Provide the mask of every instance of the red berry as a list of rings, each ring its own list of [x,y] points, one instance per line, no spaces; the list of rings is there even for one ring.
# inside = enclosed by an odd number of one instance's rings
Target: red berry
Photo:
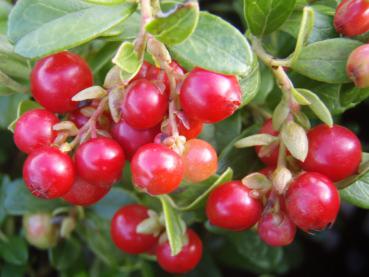
[[[241,103],[241,90],[237,78],[234,76],[229,76],[208,71],[200,68],[196,68],[189,73],[182,85],[180,92],[180,101],[183,109],[188,116],[206,123],[214,123],[222,120],[232,115]]]
[[[119,209],[115,214],[112,220],[111,225],[111,236],[113,241],[117,247],[121,249],[121,250],[130,254],[138,254],[143,253],[152,249],[156,245],[158,238],[150,234],[142,234],[137,232],[137,227],[141,222],[149,217],[148,210],[145,206],[137,204],[130,204]]]
[[[275,166],[277,163],[278,159],[279,149],[278,145],[275,145],[275,148],[271,150],[271,152],[265,154],[267,155],[262,155],[260,152],[262,148],[262,146],[256,146],[255,148],[258,156],[263,163],[270,166]],[[278,136],[279,132],[273,129],[272,120],[273,119],[269,119],[264,122],[264,123],[262,127],[259,132],[259,134],[268,134],[274,136]]]
[[[71,188],[63,197],[64,200],[73,205],[87,206],[93,204],[97,202],[105,196],[109,191],[109,187],[104,187],[93,185],[77,176]]]
[[[326,125],[322,124],[313,128],[308,132],[309,148],[308,156],[302,164],[302,168],[307,171],[311,171],[318,172],[328,177],[333,181],[339,181],[356,173],[360,164],[362,155],[362,150],[360,141],[353,132],[346,128],[335,124],[332,128]]]
[[[182,159],[177,153],[166,147],[160,144],[150,143],[139,148],[133,157],[131,164],[132,178],[134,184],[137,188],[146,192],[152,195],[157,195],[170,193],[177,189],[181,182],[183,177],[184,171]]]
[[[368,59],[369,53],[369,45],[365,44],[355,49],[350,55],[348,59],[346,68],[347,74],[354,83],[356,87],[361,88],[368,88],[369,86],[369,58]]]
[[[14,132],[14,141],[18,148],[22,151],[28,154],[42,147],[46,146],[50,146],[53,142],[57,135],[57,132],[53,130],[53,125],[57,124],[59,120],[54,114],[46,110],[40,109],[34,109],[23,114],[19,119],[16,124]]]
[[[324,229],[327,226],[334,223],[339,210],[340,201],[338,191],[332,182],[322,174],[313,172],[309,172],[299,175],[291,184],[286,194],[285,201],[286,208],[289,218],[301,229],[305,231],[316,231]]]
[[[59,53],[48,56],[38,61],[32,71],[31,78],[31,88],[33,97],[43,106],[47,109],[53,112],[62,113],[71,111],[77,108],[78,103],[71,100],[72,97],[80,91],[93,85],[93,78],[91,70],[85,61],[79,56],[70,52],[64,51]]]
[[[34,195],[41,198],[50,199],[56,198],[61,196],[68,192],[74,182],[75,176],[75,171],[72,159],[68,155],[53,147],[44,147],[32,152],[25,161],[23,169],[23,177],[28,188],[31,192]]]
[[[269,178],[271,178],[272,175],[276,168],[273,166],[268,166],[266,167],[265,167],[260,170],[259,169],[259,173],[263,174]]]
[[[262,204],[260,200],[251,197],[250,194],[251,190],[239,181],[232,181],[223,184],[212,191],[207,202],[206,209],[207,217],[212,225],[235,231],[241,231],[249,228],[256,224],[260,218],[262,210]]]
[[[369,8],[369,2],[366,0],[344,0],[337,6],[336,13],[334,19],[334,25],[337,32],[350,37],[360,35],[366,33],[369,29],[369,14],[368,16]]]
[[[185,173],[184,174],[184,178],[188,181],[195,183],[200,182],[207,179],[215,173],[217,169],[218,163],[217,153],[214,149],[210,144],[203,140],[197,139],[192,139],[186,142],[184,151],[182,155],[184,166]]]
[[[119,144],[115,140],[107,138],[94,138],[80,145],[76,152],[75,157],[77,172],[80,176],[82,178],[91,184],[94,185],[109,187],[121,178],[122,172],[125,162],[125,156],[123,151]]]
[[[128,90],[127,94],[125,96],[121,106],[122,116],[125,121],[133,127],[143,129],[151,128],[159,124],[163,119],[166,114],[168,106],[168,96],[161,92],[152,82],[142,79],[140,79],[132,83]]]
[[[172,256],[170,248],[169,242],[167,241],[157,246],[156,253],[157,261],[162,269],[170,273],[175,274],[181,274],[186,273],[194,269],[200,261],[202,257],[202,250],[203,252],[202,242],[198,235],[192,230],[188,228],[187,233],[188,239],[188,243],[184,246],[179,254]]]
[[[155,137],[160,131],[160,124],[152,128],[146,129],[137,129],[131,126],[123,120],[118,123],[113,124],[112,130],[111,130],[113,138],[121,145],[125,152],[127,160],[131,160],[133,156],[138,149],[140,147],[146,144],[154,142]]]
[[[201,132],[203,127],[203,123],[201,121],[194,119],[190,118],[186,118],[188,126],[186,127],[182,120],[177,117],[176,116],[176,120],[178,128],[179,134],[186,137],[187,140],[189,140],[197,137]]]
[[[296,227],[284,212],[281,212],[277,214],[271,212],[262,216],[259,222],[258,227],[258,233],[261,239],[267,244],[271,246],[286,246],[293,242],[295,235],[296,231]]]
[[[95,107],[91,106],[87,106],[76,110],[70,113],[69,117],[68,119],[74,123],[78,128],[81,128],[89,121],[90,117],[83,114],[82,109],[90,108],[92,109]],[[109,113],[107,112],[103,112],[99,117],[97,120],[96,125],[97,129],[106,130],[110,130],[112,123],[112,119]]]

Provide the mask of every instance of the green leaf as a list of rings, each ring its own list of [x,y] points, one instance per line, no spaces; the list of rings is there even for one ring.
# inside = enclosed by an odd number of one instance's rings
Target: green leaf
[[[16,81],[6,74],[4,72],[0,71],[0,85],[6,87],[11,90],[15,92],[24,93],[28,90],[28,87],[24,86],[23,85]]]
[[[199,18],[199,6],[197,2],[190,2],[179,6],[175,11],[165,15],[161,17],[156,18],[146,25],[146,30],[150,33],[157,39],[165,44],[169,45],[173,45],[178,44],[186,40],[194,31],[197,25]]]
[[[17,109],[19,105],[19,102],[29,97],[28,95],[20,94],[11,94],[13,95],[1,96],[0,107],[0,127],[3,128],[7,128],[11,122],[13,122],[17,117]]]
[[[24,277],[26,272],[27,268],[25,265],[21,266],[18,266],[10,264],[5,264],[0,270],[0,276],[3,277]]]
[[[97,37],[129,17],[136,10],[136,5],[132,4],[121,4],[123,5],[109,7],[101,6],[95,6],[62,15],[47,22],[35,29],[31,32],[21,37],[16,43],[15,52],[23,56],[31,58],[36,58],[80,45]],[[27,9],[22,12],[27,13]]]
[[[317,95],[310,91],[305,89],[297,89],[297,91],[303,95],[310,103],[309,108],[314,112],[317,117],[329,126],[333,126],[333,120],[329,110],[319,97]]]
[[[225,147],[236,137],[241,133],[242,127],[242,114],[238,112],[224,120],[213,125],[214,129],[213,139],[214,138],[215,139],[216,147],[217,150],[220,151]]]
[[[239,81],[241,89],[242,95],[242,101],[241,106],[240,108],[248,104],[249,103],[257,96],[259,89],[262,85],[261,78],[261,76],[258,63],[256,57],[255,59],[255,63],[252,68],[252,70],[247,76],[243,78]]]
[[[16,265],[23,265],[27,263],[28,257],[28,250],[26,242],[22,237],[18,236],[9,236],[6,241],[4,241],[0,240],[0,256],[7,262]]]
[[[20,102],[17,108],[17,115],[15,120],[8,126],[8,130],[9,130],[12,132],[14,132],[14,130],[16,123],[21,116],[26,112],[34,109],[41,108],[43,107],[38,103],[34,101],[30,100],[27,99]]]
[[[62,206],[62,202],[59,200],[50,200],[46,201],[35,197],[31,193],[26,187],[22,179],[17,179],[13,181],[2,185],[5,192],[5,197],[4,206],[8,214],[13,215],[23,215],[27,213],[30,213],[42,211],[51,211],[58,207]]]
[[[196,209],[203,206],[207,197],[213,189],[222,184],[228,181],[231,181],[233,176],[233,172],[231,168],[229,168],[219,176],[213,176],[206,180],[202,182],[194,184],[192,183],[184,183],[181,187],[180,191],[173,194],[171,196],[174,200],[176,204],[178,209],[182,211],[188,211]]]
[[[337,38],[321,41],[309,45],[303,48],[301,53],[296,61],[292,65],[293,70],[312,79],[323,82],[337,84],[350,82],[350,80],[346,73],[346,65],[348,57],[354,49],[361,45],[360,42],[344,38]]]
[[[128,0],[83,0],[90,3],[91,3],[103,5],[115,5],[123,3],[127,1]]]
[[[173,208],[170,201],[167,196],[160,196],[159,198],[162,204],[163,214],[164,214],[165,222],[166,234],[167,234],[171,250],[171,253],[173,256],[178,254],[182,249],[182,248],[185,243],[185,235],[186,227],[177,211]]]
[[[128,81],[134,77],[136,75],[140,68],[142,64],[142,59],[140,59],[139,55],[135,49],[135,47],[133,43],[128,41],[126,41],[122,43],[112,61],[115,64],[121,69],[121,75],[123,80]]]
[[[271,33],[279,28],[289,16],[292,12],[296,4],[296,0],[244,0],[244,12],[248,27],[253,34],[259,36]]]
[[[64,270],[71,267],[73,264],[79,257],[81,253],[81,245],[79,241],[75,239],[69,239],[61,242],[55,247],[49,249],[48,253],[50,262],[53,267],[58,270]]]
[[[169,49],[174,59],[176,60],[188,70],[190,70],[196,66],[213,71],[228,74],[246,76],[251,72],[253,63],[253,55],[250,47],[245,37],[234,27],[225,21],[218,17],[201,11],[199,21],[195,32],[186,40],[182,43],[171,47]]]
[[[281,132],[281,138],[283,142],[293,157],[297,159],[302,162],[306,159],[308,152],[308,140],[306,132],[302,127],[293,121],[290,121],[283,125]]]
[[[137,201],[131,193],[121,188],[117,187],[113,187],[107,195],[97,203],[94,205],[89,207],[88,209],[94,212],[99,216],[104,219],[110,220],[118,209],[128,204],[137,202]]]

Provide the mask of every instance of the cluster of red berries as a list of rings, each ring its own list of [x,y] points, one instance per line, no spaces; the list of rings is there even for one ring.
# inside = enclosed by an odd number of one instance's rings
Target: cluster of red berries
[[[362,154],[361,143],[353,132],[339,125],[335,125],[331,128],[322,124],[313,128],[308,132],[309,150],[306,160],[298,166],[305,172],[297,171],[295,176],[284,193],[278,194],[271,188],[266,190],[256,191],[249,187],[247,183],[239,181],[234,181],[223,184],[212,191],[207,202],[206,211],[210,223],[216,226],[236,231],[246,230],[258,223],[257,229],[260,237],[264,242],[272,246],[284,246],[290,244],[294,239],[297,227],[306,232],[322,230],[334,222],[338,213],[340,202],[338,191],[333,182],[341,180],[356,173],[360,164]],[[259,172],[271,179],[276,168],[279,148],[277,144],[264,153],[260,147],[256,147],[256,151],[261,160],[268,166]],[[267,120],[259,132],[275,136],[279,133],[273,129],[271,120]]]

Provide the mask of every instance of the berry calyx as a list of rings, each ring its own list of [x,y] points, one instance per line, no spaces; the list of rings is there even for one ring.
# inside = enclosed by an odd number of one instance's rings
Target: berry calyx
[[[369,18],[368,14],[369,8],[369,2],[365,0],[344,0],[337,6],[336,13],[334,19],[334,25],[337,32],[349,37],[360,35],[366,33],[369,29]]]
[[[29,244],[37,248],[42,249],[47,249],[52,247],[57,244],[58,236],[58,230],[55,224],[52,223],[52,216],[47,213],[39,213],[35,214],[28,214],[23,217],[23,227],[25,231],[25,236]]]
[[[46,110],[40,109],[35,109],[27,112],[22,115],[17,122],[15,127],[14,134],[14,141],[17,147],[22,151],[28,154],[36,150],[45,146],[50,146],[53,142],[57,135],[57,132],[53,130],[53,125],[57,124],[59,120],[54,114]]]
[[[182,84],[180,92],[180,101],[183,109],[188,116],[206,123],[216,123],[232,115],[241,103],[241,91],[238,81],[235,76],[230,76],[208,71],[200,68],[196,68],[190,72]]]
[[[369,59],[368,57],[369,53],[369,45],[365,44],[355,49],[350,55],[347,62],[346,69],[347,74],[354,83],[356,87],[361,88],[365,88],[369,87]]]
[[[181,274],[186,273],[194,269],[201,260],[203,251],[202,242],[198,235],[192,230],[188,228],[187,232],[188,240],[188,244],[184,245],[180,253],[172,257],[170,246],[168,241],[158,245],[156,249],[156,253],[157,261],[162,269],[170,273],[175,274]]]
[[[308,132],[309,150],[307,157],[302,164],[302,168],[307,171],[311,171],[320,173],[326,176],[333,181],[339,181],[356,173],[360,164],[362,156],[362,149],[360,141],[353,132],[343,126],[335,125],[331,128],[326,125],[322,124],[313,128]]]
[[[151,234],[142,234],[137,232],[137,227],[141,222],[149,217],[148,210],[145,206],[137,204],[131,204],[121,208],[115,213],[111,223],[111,236],[113,241],[115,245],[123,251],[130,254],[138,254],[143,253],[152,249],[156,245],[158,238]]]
[[[92,205],[97,202],[105,196],[109,191],[110,187],[104,187],[91,184],[88,182],[77,176],[71,188],[62,198],[69,203],[73,205],[86,206]]]
[[[160,131],[160,125],[158,125],[148,129],[138,129],[131,126],[123,120],[118,123],[113,124],[111,131],[113,137],[121,146],[124,150],[127,160],[131,160],[136,151],[142,146],[146,144],[154,142],[155,137]]]
[[[183,163],[181,157],[174,151],[160,144],[151,143],[140,147],[133,157],[131,162],[132,180],[135,186],[140,190],[142,190],[152,195],[168,194],[177,189],[182,180],[184,173]]]
[[[194,183],[203,181],[207,179],[215,173],[217,169],[218,164],[218,160],[216,151],[210,144],[203,140],[197,139],[191,139],[185,143],[185,147],[182,156],[185,171],[184,176],[186,180]]]
[[[33,152],[29,155],[24,164],[23,171],[23,177],[26,184],[31,193],[37,197],[48,199],[58,198],[68,192],[74,182],[75,176],[75,171],[72,159],[68,155],[53,147],[44,147]]]
[[[265,152],[265,147],[271,147],[269,146],[256,146],[255,148],[258,156],[263,163],[270,166],[275,166],[277,163],[278,159],[279,149],[278,144],[273,144],[269,151]],[[264,123],[259,132],[259,134],[268,134],[274,136],[278,136],[279,132],[273,129],[272,120],[273,119],[269,119],[264,122]]]
[[[332,182],[325,176],[319,173],[311,172],[306,172],[297,177],[291,184],[285,196],[285,205],[289,218],[293,221],[296,226],[305,231],[319,231],[334,223],[339,210],[340,201],[338,191]]]
[[[258,233],[261,239],[267,244],[271,246],[286,246],[293,242],[295,235],[296,231],[296,227],[293,223],[284,212],[274,213],[270,212],[263,215],[260,220],[258,224]]]
[[[31,86],[32,96],[44,107],[52,112],[63,113],[71,111],[77,108],[78,103],[71,100],[73,96],[82,90],[93,85],[93,78],[91,70],[85,61],[79,55],[66,51],[65,51],[48,56],[38,61],[32,71],[31,76]]]
[[[125,162],[125,156],[122,148],[115,140],[108,138],[93,138],[82,144],[78,148],[75,155],[76,169],[79,176],[91,184],[106,187],[110,187],[121,178],[122,172]]]
[[[239,181],[232,181],[223,184],[213,190],[208,198],[206,206],[206,214],[211,224],[215,226],[236,231],[246,230],[256,224],[260,218],[262,210],[262,204],[260,200],[251,197],[250,194],[251,190]]]
[[[135,128],[142,129],[152,128],[159,124],[163,119],[166,114],[168,107],[168,97],[165,93],[160,91],[154,84],[149,81],[141,78],[140,80],[134,81],[128,89],[121,106],[122,118],[130,125]]]

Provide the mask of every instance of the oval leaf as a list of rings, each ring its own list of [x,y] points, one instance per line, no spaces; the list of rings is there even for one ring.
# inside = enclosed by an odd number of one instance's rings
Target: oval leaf
[[[305,130],[299,125],[292,121],[290,121],[283,126],[281,132],[281,138],[283,142],[286,146],[287,148],[290,152],[292,156],[299,160],[303,162],[305,160],[308,153],[308,139]]]
[[[128,81],[136,75],[136,74],[139,70],[141,66],[143,61],[139,57],[138,53],[136,51],[133,43],[131,42],[124,42],[119,48],[117,53],[114,57],[112,61],[114,64],[118,66],[121,70],[120,74],[121,74],[123,80]]]
[[[268,134],[255,134],[239,140],[235,143],[235,147],[238,148],[242,148],[255,146],[260,145],[268,145],[278,140],[278,137],[273,136]]]
[[[290,112],[289,106],[287,101],[283,98],[282,99],[279,103],[274,110],[272,118],[272,123],[274,131],[275,130],[280,130],[281,127],[284,122],[287,118]]]
[[[10,236],[12,237],[8,237],[6,241],[4,241],[0,240],[0,256],[7,262],[16,265],[22,265],[27,263],[28,257],[28,250],[26,241],[22,238],[18,236]]]

